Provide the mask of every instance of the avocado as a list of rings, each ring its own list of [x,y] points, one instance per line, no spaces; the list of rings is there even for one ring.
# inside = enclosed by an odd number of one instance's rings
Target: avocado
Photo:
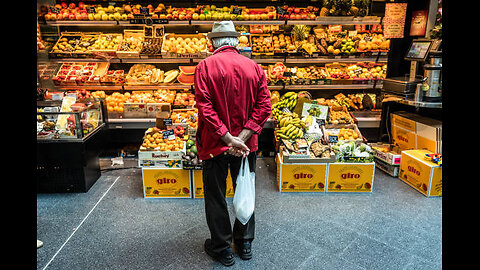
[[[370,110],[374,108],[373,102],[371,98],[368,94],[365,94],[363,97],[362,101],[362,105],[365,110]]]

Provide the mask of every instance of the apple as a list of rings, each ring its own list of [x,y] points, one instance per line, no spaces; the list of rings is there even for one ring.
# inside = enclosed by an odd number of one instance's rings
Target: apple
[[[63,3],[62,1],[61,6],[63,9],[67,9],[68,8],[68,4],[64,2]]]
[[[291,17],[287,14],[286,14],[282,16],[284,17],[283,18],[287,20]]]
[[[66,12],[62,14],[62,19],[65,20],[69,19],[69,13],[66,13]]]
[[[297,20],[301,20],[301,18],[302,18],[300,14],[296,14],[297,15],[293,14],[295,15],[291,15],[296,17],[294,18]]]
[[[108,16],[108,20],[113,21],[115,20],[115,15],[113,14],[109,14]]]
[[[167,14],[166,17],[167,20],[172,20],[173,16],[172,14]]]
[[[73,14],[69,14],[68,17],[69,20],[75,20],[76,16]]]
[[[192,18],[194,20],[198,20],[201,15],[200,15],[197,13],[193,13]]]
[[[310,16],[310,20],[315,20],[316,19],[316,15],[312,14]]]
[[[152,17],[150,18],[154,19],[158,19],[159,17],[157,13],[152,14]]]
[[[308,17],[306,16],[308,15],[304,13],[300,15],[302,20],[306,20]]]
[[[54,13],[48,13],[44,15],[45,20],[52,20],[51,17],[51,15]]]
[[[187,20],[191,20],[193,16],[190,12],[189,14],[186,15],[185,19]],[[194,14],[196,14],[195,12]]]
[[[81,20],[89,20],[89,15],[86,14],[88,13],[81,13],[80,16],[81,16]]]
[[[78,6],[80,9],[84,9],[85,8],[85,4],[83,2],[79,2],[78,5]]]
[[[95,13],[93,16],[94,20],[99,21],[101,20],[101,16],[103,16],[99,13]]]
[[[128,14],[127,15],[127,19],[133,19],[134,17],[135,16],[131,13],[130,13]]]
[[[106,21],[110,18],[109,17],[108,15],[104,13],[104,14],[101,15],[101,19],[102,21]]]
[[[298,13],[297,14],[301,12],[300,8],[295,8],[294,11],[294,13]]]
[[[129,5],[125,5],[124,8],[125,12],[126,12],[130,13],[132,10],[131,6]]]
[[[68,8],[73,9],[77,8],[76,7],[75,3],[70,3],[68,6]]]
[[[159,17],[159,19],[165,20],[166,19],[166,15],[164,14],[160,14]]]

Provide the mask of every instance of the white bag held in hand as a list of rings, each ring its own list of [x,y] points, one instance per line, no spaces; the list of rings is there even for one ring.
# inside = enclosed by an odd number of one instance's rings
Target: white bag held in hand
[[[234,194],[233,203],[234,211],[237,219],[244,225],[248,222],[254,211],[255,199],[255,172],[250,172],[249,162],[247,158],[243,158],[241,166],[236,181],[236,189]]]

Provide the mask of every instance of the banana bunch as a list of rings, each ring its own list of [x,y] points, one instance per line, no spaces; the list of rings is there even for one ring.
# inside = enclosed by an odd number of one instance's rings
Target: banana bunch
[[[290,140],[298,138],[302,138],[304,135],[304,131],[306,128],[305,122],[300,119],[296,113],[286,113],[282,115],[278,118],[280,128],[276,130],[277,136],[280,139],[288,139]]]
[[[272,106],[272,115],[278,120],[279,116],[284,115],[283,111],[284,107],[291,111],[294,109],[297,103],[297,93],[293,92],[287,92],[281,97],[279,101]]]

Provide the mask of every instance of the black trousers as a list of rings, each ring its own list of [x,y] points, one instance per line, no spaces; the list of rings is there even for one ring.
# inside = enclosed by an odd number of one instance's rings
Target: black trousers
[[[236,180],[241,164],[242,158],[224,153],[210,159],[203,161],[203,171],[204,193],[205,208],[207,224],[211,234],[212,248],[214,252],[220,252],[230,247],[233,238],[233,242],[253,241],[255,228],[255,212],[244,226],[236,217],[232,231],[226,200],[226,181],[229,167],[233,183],[233,188],[236,189]],[[255,172],[256,162],[256,152],[252,152],[247,156],[251,172]]]

